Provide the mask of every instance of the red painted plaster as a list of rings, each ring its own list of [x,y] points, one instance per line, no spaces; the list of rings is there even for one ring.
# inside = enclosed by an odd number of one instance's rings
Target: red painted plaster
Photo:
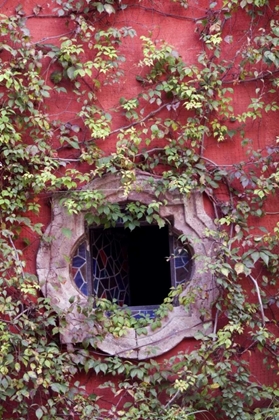
[[[118,101],[121,96],[131,98],[139,92],[140,87],[135,81],[135,75],[144,75],[144,70],[136,65],[141,56],[141,50],[139,36],[151,32],[158,43],[165,40],[176,48],[186,62],[190,64],[196,62],[197,55],[200,49],[199,42],[199,34],[193,31],[195,22],[180,19],[181,8],[176,4],[168,2],[157,2],[157,7],[161,13],[155,13],[142,9],[144,4],[148,5],[148,1],[143,1],[137,6],[118,15],[105,18],[101,23],[104,27],[111,22],[116,26],[132,26],[136,29],[138,36],[132,40],[126,39],[120,49],[127,55],[127,60],[124,66],[126,73],[120,84],[104,87],[99,96],[100,102],[105,109],[110,109],[118,105]],[[40,43],[47,42],[58,43],[59,38],[73,29],[73,24],[67,25],[67,20],[53,17],[51,10],[53,6],[50,0],[46,2],[40,2],[42,9],[41,16],[34,16],[32,10],[37,4],[37,0],[24,0],[24,7],[28,20],[28,24],[32,37],[32,43]],[[232,140],[226,140],[221,144],[217,144],[215,139],[208,137],[205,141],[205,156],[220,165],[231,165],[246,158],[247,148],[240,146],[240,141]],[[262,148],[273,141],[278,131],[278,115],[263,118],[260,122],[248,122],[248,134],[253,140],[252,148]],[[65,121],[73,121],[78,124],[82,122],[75,117],[78,106],[75,99],[70,93],[57,97],[52,97],[48,102],[49,112],[53,119],[58,117]],[[277,372],[271,371],[267,372],[266,368],[259,363],[261,357],[255,348],[241,356],[248,361],[256,377],[261,381],[271,383],[277,379]],[[253,96],[256,84],[244,84],[240,83],[234,86],[235,91],[233,105],[237,112],[243,111]],[[35,273],[35,259],[40,240],[29,231],[25,231],[24,236],[30,241],[31,245],[25,248],[23,241],[21,245],[26,258],[28,271]],[[42,223],[46,227],[51,220],[50,197],[47,193],[40,198],[41,210],[39,216],[33,217],[34,221]],[[193,339],[186,339],[166,355],[158,357],[159,362],[180,352],[189,352],[198,346],[198,342]],[[188,16],[193,20],[203,16],[209,1],[202,0],[190,1]],[[85,385],[88,392],[96,392],[96,388],[105,379],[99,376],[80,374],[77,378]],[[240,20],[232,19],[227,23],[227,33],[241,34],[242,28],[245,24],[245,14]],[[100,147],[108,154],[115,150],[116,136],[112,137],[105,141],[99,140]],[[18,4],[18,0],[9,0],[0,9],[1,14],[11,14]],[[103,390],[102,395],[102,401],[105,408],[114,401],[110,391]],[[118,116],[114,121],[113,129],[120,127],[127,124],[125,117]],[[269,227],[274,226],[277,221],[277,216],[269,216],[264,219],[264,223]],[[277,197],[271,197],[267,205],[270,211],[277,207],[278,203]],[[227,48],[228,57],[236,55],[235,47],[228,43]],[[219,199],[224,200],[228,198],[227,189],[219,190]],[[74,157],[74,152],[65,151],[63,156]],[[227,321],[224,313],[220,321],[220,326]],[[179,116],[187,115],[184,110],[177,110]],[[177,14],[177,19],[171,19],[168,14]],[[257,301],[256,296],[251,293],[251,301]],[[206,204],[209,213],[214,217],[211,208]],[[247,283],[247,290],[252,290],[252,285]],[[86,132],[83,126],[82,135]],[[237,124],[232,122],[231,127]],[[277,308],[272,309],[278,313]],[[260,81],[257,87],[261,87]],[[157,145],[163,144],[158,141]]]

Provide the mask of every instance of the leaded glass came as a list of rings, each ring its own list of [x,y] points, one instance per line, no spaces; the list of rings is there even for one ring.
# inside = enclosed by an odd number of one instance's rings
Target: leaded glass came
[[[120,306],[129,305],[130,299],[129,276],[129,272],[127,248],[127,238],[122,229],[114,228],[116,229],[92,229],[90,233],[91,255],[93,290],[95,295],[101,298],[105,298],[111,301],[116,300]]]
[[[81,291],[81,293],[87,296],[88,295],[87,284],[87,270],[86,249],[86,242],[82,242],[77,248],[76,252],[72,260],[72,274],[74,282],[79,290]]]
[[[182,246],[177,237],[173,235],[168,226],[160,228],[154,225],[143,225],[131,231],[122,227],[118,227],[106,229],[100,228],[90,228],[89,233],[89,251],[86,255],[87,242],[83,242],[78,246],[72,261],[72,269],[73,281],[80,292],[87,297],[92,293],[98,297],[116,301],[121,306],[128,306],[136,313],[142,313],[151,312],[160,305],[168,294],[171,287],[176,287],[189,281],[191,273],[191,254],[189,249]]]

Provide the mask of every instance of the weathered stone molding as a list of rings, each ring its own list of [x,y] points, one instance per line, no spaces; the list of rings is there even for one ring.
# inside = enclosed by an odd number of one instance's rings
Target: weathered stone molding
[[[213,251],[212,243],[204,234],[205,228],[214,229],[212,221],[204,210],[202,194],[194,193],[188,198],[176,193],[168,193],[162,198],[167,204],[161,206],[160,213],[161,217],[172,217],[174,230],[186,235],[194,255],[200,257],[194,260],[191,279],[182,294],[195,293],[195,302],[188,313],[182,306],[175,307],[162,322],[162,326],[154,331],[147,327],[148,335],[137,335],[135,329],[129,329],[124,337],[115,337],[110,334],[106,334],[104,339],[98,343],[98,347],[106,353],[123,357],[142,359],[162,354],[171,349],[186,337],[192,337],[202,326],[201,312],[210,318],[210,310],[215,292],[215,285],[210,273],[203,271],[203,260],[212,255]],[[53,219],[46,231],[46,235],[54,239],[49,242],[42,242],[37,255],[37,272],[40,284],[44,295],[50,298],[53,305],[63,311],[68,311],[71,306],[70,298],[78,295],[79,305],[86,307],[87,298],[81,294],[72,281],[71,272],[71,259],[78,245],[84,238],[85,223],[84,218],[88,210],[77,215],[71,215],[60,205],[60,198],[54,198],[52,204]],[[113,174],[95,180],[83,188],[89,190],[101,190],[109,202],[138,201],[147,205],[156,199],[149,175],[138,173],[128,197],[123,195],[123,191],[119,178]],[[66,344],[77,343],[95,334],[94,326],[90,328],[81,314],[74,309],[66,317],[66,325],[61,333],[61,341]],[[71,230],[72,234],[70,238],[66,238],[62,231],[65,227]],[[160,181],[154,178],[155,183]]]

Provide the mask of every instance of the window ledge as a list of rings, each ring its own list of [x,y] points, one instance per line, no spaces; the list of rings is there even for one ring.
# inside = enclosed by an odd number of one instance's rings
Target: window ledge
[[[136,359],[140,360],[160,355],[172,349],[185,338],[194,336],[200,329],[205,333],[210,333],[211,329],[209,326],[205,332],[201,319],[194,314],[189,316],[182,307],[175,307],[166,318],[162,319],[162,326],[154,330],[146,326],[146,334],[139,334],[132,328],[126,328],[124,336],[116,337],[108,332],[103,340],[98,343],[98,348],[108,354],[130,359]],[[61,339],[64,344],[73,344],[77,341],[82,342],[83,340],[90,339],[92,335],[92,331],[86,331],[86,328],[80,328],[81,318],[77,321],[76,317],[71,316],[67,322],[71,327],[66,327],[61,335]],[[73,327],[76,326],[77,330]]]

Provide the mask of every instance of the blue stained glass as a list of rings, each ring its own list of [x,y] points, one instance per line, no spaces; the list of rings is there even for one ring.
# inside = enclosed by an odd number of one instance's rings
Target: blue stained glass
[[[92,270],[93,276],[94,278],[98,278],[100,277],[98,264],[97,263],[95,259],[93,259],[92,262]]]
[[[137,319],[139,319],[143,317],[144,316],[149,316],[150,319],[154,319],[156,317],[154,309],[147,309],[143,310],[139,309],[138,311],[133,311],[133,317]]]
[[[85,259],[86,257],[86,243],[84,242],[79,246],[78,251],[78,255],[83,258]]]
[[[85,265],[86,261],[85,259],[80,257],[76,255],[75,257],[74,255],[73,262],[73,267],[76,268],[80,268],[84,263]]]
[[[72,260],[72,273],[74,282],[77,287],[83,294],[87,296],[88,292],[87,293],[86,272],[86,244],[87,243],[83,242],[78,247],[74,256]]]
[[[74,279],[76,284],[79,289],[81,288],[84,283],[84,280],[82,276],[79,271],[78,271],[75,277],[75,279]]]
[[[190,258],[189,254],[186,250],[182,249],[176,249],[175,252],[174,262],[175,264],[175,268],[180,268],[185,266],[190,262]]]
[[[176,246],[177,246],[174,251],[174,264],[175,274],[174,285],[175,287],[179,285],[184,283],[186,284],[189,280],[189,276],[191,268],[191,256],[190,252],[187,248],[183,248],[179,246],[179,243],[177,239],[176,242]]]
[[[87,296],[88,294],[87,285],[85,282],[80,289],[83,294]]]

